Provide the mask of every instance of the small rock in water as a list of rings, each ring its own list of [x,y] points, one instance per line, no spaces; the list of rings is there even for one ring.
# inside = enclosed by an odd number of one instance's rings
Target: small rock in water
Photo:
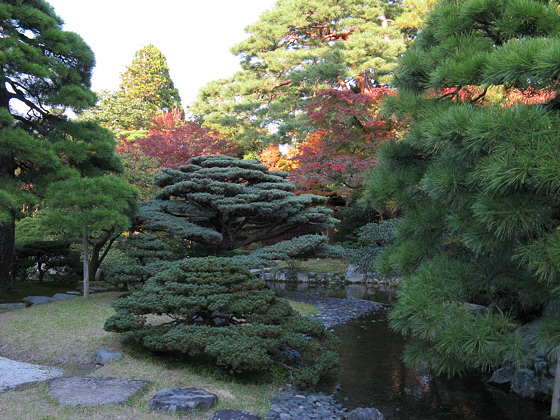
[[[345,415],[344,419],[347,420],[385,420],[384,415],[378,410],[374,408],[358,408]]]

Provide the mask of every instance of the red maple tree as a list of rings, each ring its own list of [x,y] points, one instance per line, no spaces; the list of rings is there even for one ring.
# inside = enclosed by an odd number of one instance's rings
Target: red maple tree
[[[147,157],[155,159],[158,163],[159,168],[177,168],[181,165],[188,163],[192,157],[203,155],[220,154],[231,154],[236,152],[237,146],[218,132],[199,125],[193,122],[188,122],[183,119],[182,112],[177,110],[160,114],[153,119],[151,127],[146,136],[138,138],[133,142],[121,141],[118,148],[121,153],[129,153],[133,150]]]
[[[316,192],[318,188],[328,192],[335,192],[340,195],[347,195],[361,186],[363,176],[367,170],[375,165],[375,153],[383,142],[395,136],[399,126],[395,120],[384,120],[379,117],[381,102],[386,96],[397,94],[392,90],[381,86],[361,93],[356,93],[350,90],[342,90],[332,89],[321,92],[316,100],[305,108],[308,118],[306,140],[299,145],[292,159],[296,166],[291,173],[292,180],[297,184],[307,189],[312,189]]]

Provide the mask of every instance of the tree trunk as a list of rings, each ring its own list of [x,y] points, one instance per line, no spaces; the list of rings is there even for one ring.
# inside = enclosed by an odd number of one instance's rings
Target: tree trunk
[[[85,231],[83,234],[83,288],[84,298],[88,299],[89,295],[89,272],[88,249],[88,236]]]
[[[10,220],[4,223],[0,223],[0,290],[6,291],[11,289],[12,285],[12,278],[13,262],[15,251],[15,219],[11,209],[7,209],[11,214]],[[0,180],[4,178],[13,178],[14,174],[13,165],[13,159],[11,154],[0,154]]]
[[[0,224],[0,290],[7,291],[11,289],[12,285],[12,274],[13,260],[15,249],[15,222],[12,218],[12,220],[2,224]]]
[[[557,351],[557,360],[553,392],[551,408],[551,418],[556,419],[560,418],[560,345]]]

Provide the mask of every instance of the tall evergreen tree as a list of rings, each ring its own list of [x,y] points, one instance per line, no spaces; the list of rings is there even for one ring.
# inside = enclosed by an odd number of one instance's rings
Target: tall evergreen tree
[[[77,34],[62,30],[62,21],[45,1],[4,0],[0,4],[0,255],[0,289],[5,290],[11,288],[11,270],[14,252],[14,225],[19,213],[24,206],[36,203],[47,184],[56,179],[72,175],[89,176],[108,171],[123,170],[114,153],[115,144],[111,133],[93,123],[68,121],[63,112],[68,109],[79,111],[95,104],[96,98],[90,89],[91,72],[95,62],[92,51]]]
[[[233,47],[232,51],[241,61],[242,70],[229,79],[211,82],[200,91],[198,100],[191,109],[207,124],[221,130],[227,129],[242,145],[260,148],[260,141],[289,142],[300,133],[299,128],[305,119],[301,112],[305,104],[312,100],[320,91],[331,88],[352,89],[363,92],[376,85],[389,83],[398,58],[405,51],[406,39],[394,21],[404,10],[395,2],[382,0],[370,2],[360,0],[341,1],[279,0],[274,9],[263,13],[258,21],[247,28],[249,38]]]
[[[378,163],[370,180],[371,190],[376,200],[400,206],[406,216],[397,229],[397,239],[377,260],[377,267],[406,275],[401,296],[390,315],[392,328],[413,336],[413,344],[406,349],[405,358],[414,367],[427,367],[438,373],[459,373],[469,369],[486,369],[508,361],[518,360],[525,354],[520,336],[513,333],[519,324],[536,318],[550,300],[557,298],[560,275],[560,154],[560,96],[555,94],[558,87],[560,50],[558,2],[519,0],[444,0],[433,10],[413,47],[404,56],[395,78],[400,96],[392,102],[391,111],[410,121],[410,130],[400,142],[387,144],[381,151]],[[527,90],[548,93],[523,98]],[[512,103],[512,98],[524,99]]]
[[[173,110],[181,108],[181,102],[178,90],[175,88],[169,73],[169,68],[164,55],[158,48],[151,44],[137,51],[131,64],[122,75],[121,89],[124,91],[126,98],[130,100],[139,99],[143,102],[149,104],[150,109],[154,112],[169,112]]]

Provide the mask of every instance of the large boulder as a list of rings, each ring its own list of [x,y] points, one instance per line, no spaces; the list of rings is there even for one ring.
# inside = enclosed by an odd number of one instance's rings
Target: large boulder
[[[203,411],[213,407],[217,400],[217,396],[206,391],[194,388],[165,388],[156,393],[149,401],[148,404],[153,410],[159,410],[173,412],[199,410]]]
[[[365,282],[365,274],[359,270],[359,269],[356,265],[350,264],[345,271],[344,276],[345,276],[345,280],[350,283],[358,283]]]

